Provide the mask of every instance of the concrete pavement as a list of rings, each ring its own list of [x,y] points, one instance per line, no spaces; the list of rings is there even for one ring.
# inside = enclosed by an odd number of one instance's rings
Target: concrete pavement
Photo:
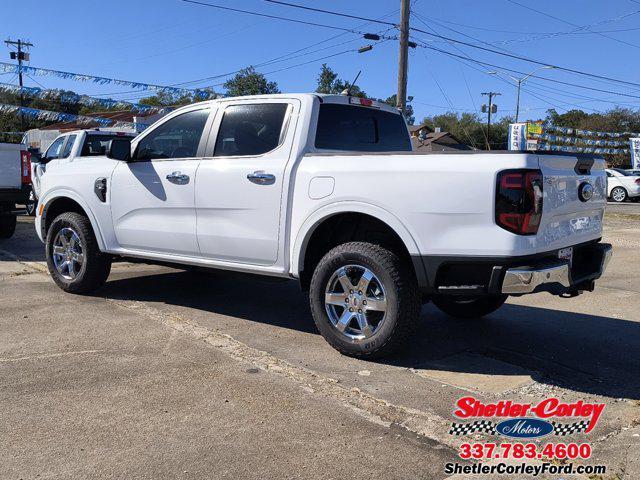
[[[42,271],[42,246],[37,242],[28,218],[22,217],[16,237],[0,244],[0,380],[0,448],[8,460],[0,463],[0,478],[240,478],[444,478],[443,465],[455,458],[458,440],[447,433],[454,400],[469,393],[486,400],[509,398],[532,402],[552,395],[567,401],[582,399],[607,403],[603,419],[590,437],[578,436],[576,441],[591,441],[595,457],[590,463],[605,463],[611,474],[629,478],[640,473],[634,449],[640,444],[636,425],[640,422],[640,286],[640,225],[611,216],[604,237],[616,247],[611,266],[595,292],[568,300],[541,294],[512,300],[489,318],[474,322],[454,321],[427,304],[414,343],[406,353],[382,362],[368,362],[340,356],[315,332],[305,297],[294,283],[226,272],[200,273],[136,264],[117,264],[106,287],[91,297],[63,294]]]

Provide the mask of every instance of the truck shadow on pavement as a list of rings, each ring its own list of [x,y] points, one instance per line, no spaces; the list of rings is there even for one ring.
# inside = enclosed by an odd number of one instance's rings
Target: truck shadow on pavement
[[[395,356],[377,362],[395,366],[463,373],[510,376],[527,374],[540,383],[586,393],[618,398],[640,399],[640,323],[628,320],[534,307],[505,304],[499,311],[483,319],[460,321],[447,316],[429,304],[424,306],[417,332],[405,351]],[[115,299],[155,302],[193,309],[207,313],[222,315],[306,333],[317,333],[308,305],[308,299],[296,282],[217,270],[209,273],[172,271],[128,278],[121,271],[112,275],[110,281],[95,295]]]

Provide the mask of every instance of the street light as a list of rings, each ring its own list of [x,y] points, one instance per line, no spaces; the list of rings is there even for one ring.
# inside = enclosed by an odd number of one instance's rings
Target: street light
[[[523,77],[519,78],[507,74],[508,77],[512,79],[516,83],[517,89],[516,112],[515,117],[515,123],[517,123],[519,118],[519,110],[521,85],[530,77],[537,72],[541,70],[548,69],[552,69],[557,68],[554,66],[546,65],[538,68]],[[500,72],[491,71],[493,72],[486,72],[491,75],[499,75]]]

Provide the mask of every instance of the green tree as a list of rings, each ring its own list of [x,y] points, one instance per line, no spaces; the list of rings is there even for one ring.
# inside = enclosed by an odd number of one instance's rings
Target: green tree
[[[345,90],[349,89],[351,96],[366,98],[366,93],[360,89],[358,85],[353,85],[348,81],[338,78],[338,74],[336,73],[325,63],[321,67],[321,71],[318,77],[316,92],[318,93],[331,94],[340,94]]]
[[[435,127],[452,134],[463,143],[473,148],[482,149],[486,149],[487,135],[492,150],[506,149],[507,145],[508,130],[508,126],[513,120],[509,117],[505,117],[501,120],[492,124],[490,133],[487,134],[486,124],[483,118],[474,113],[465,112],[461,113],[453,112],[445,112],[447,113],[424,118],[422,123]]]
[[[267,81],[266,77],[261,73],[257,72],[253,66],[249,66],[238,73],[231,79],[224,83],[224,88],[226,89],[229,96],[257,95],[260,94],[275,94],[280,93],[276,82],[271,81]]]
[[[407,103],[405,111],[405,119],[409,125],[414,125],[415,121],[414,110],[411,104]],[[393,94],[382,102],[395,107],[397,104],[397,94]]]

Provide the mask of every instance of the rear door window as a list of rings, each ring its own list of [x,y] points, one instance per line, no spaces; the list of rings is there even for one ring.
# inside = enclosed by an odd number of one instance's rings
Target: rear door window
[[[214,156],[254,156],[266,153],[278,147],[280,143],[283,124],[288,105],[287,103],[269,103],[267,104],[250,104],[229,106],[225,109],[215,145]]]
[[[374,152],[411,151],[411,144],[407,128],[402,115],[371,108],[348,105],[322,103],[320,107],[315,142],[315,148],[330,150]]]

